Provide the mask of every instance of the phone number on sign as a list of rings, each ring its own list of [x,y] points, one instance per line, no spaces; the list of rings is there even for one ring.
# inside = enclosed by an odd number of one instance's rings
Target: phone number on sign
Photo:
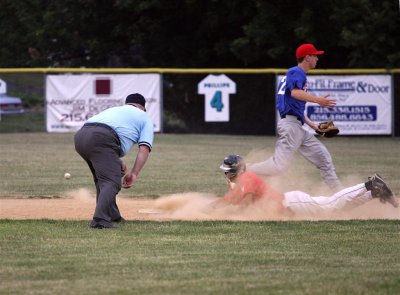
[[[319,106],[313,106],[307,107],[307,115],[311,120],[320,121],[325,121],[329,119],[332,119],[336,121],[377,121],[377,106],[371,105],[366,105],[364,106],[338,106],[331,108],[323,108]]]
[[[72,113],[68,114],[61,114],[61,117],[60,122],[83,122],[85,121],[94,115],[94,113]]]

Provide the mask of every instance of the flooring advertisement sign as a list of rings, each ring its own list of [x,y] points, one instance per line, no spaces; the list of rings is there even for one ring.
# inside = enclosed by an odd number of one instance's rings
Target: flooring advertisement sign
[[[75,132],[83,125],[85,121],[94,115],[110,107],[124,105],[126,96],[133,93],[140,93],[145,97],[147,112],[153,120],[155,133],[161,131],[161,74],[147,74],[95,75],[91,74],[75,75],[70,74],[68,75],[48,75],[46,78],[46,126],[48,132]]]

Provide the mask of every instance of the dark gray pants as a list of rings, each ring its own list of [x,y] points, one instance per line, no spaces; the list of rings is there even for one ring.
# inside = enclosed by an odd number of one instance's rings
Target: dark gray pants
[[[116,201],[116,196],[121,189],[121,160],[119,159],[120,151],[119,139],[115,132],[109,127],[99,124],[95,124],[88,126],[85,124],[75,135],[75,148],[78,153],[87,163],[92,173],[96,189],[96,208],[93,217],[93,222],[105,225],[110,225],[112,221],[120,219],[121,217]]]

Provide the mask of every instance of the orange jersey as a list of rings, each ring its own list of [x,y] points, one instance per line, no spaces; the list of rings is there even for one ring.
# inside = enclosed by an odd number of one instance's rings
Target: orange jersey
[[[234,187],[230,189],[228,193],[224,197],[224,201],[226,201],[235,204],[239,203],[243,200],[250,195],[254,201],[261,199],[265,194],[269,187],[262,179],[252,172],[244,172],[243,174],[239,175],[237,180],[235,183]]]
[[[244,205],[252,203],[262,199],[263,198],[277,202],[278,206],[276,209],[280,210],[284,210],[282,202],[285,196],[279,192],[278,192],[273,189],[267,184],[258,176],[252,172],[245,172],[240,175],[234,185],[224,197],[223,200],[226,202],[233,204],[242,204]]]

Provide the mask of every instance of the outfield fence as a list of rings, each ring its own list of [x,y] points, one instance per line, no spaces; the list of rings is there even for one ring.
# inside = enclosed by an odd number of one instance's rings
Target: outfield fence
[[[41,106],[46,107],[45,99],[46,75],[111,74],[137,74],[156,73],[161,75],[162,108],[162,125],[161,132],[170,133],[205,133],[263,135],[274,135],[276,123],[275,96],[277,76],[285,73],[287,69],[215,69],[211,68],[195,69],[163,68],[126,68],[122,69],[112,68],[32,68],[28,69],[4,68],[0,70],[0,79],[7,82],[7,94],[23,98],[26,109]],[[205,95],[199,93],[199,83],[209,75],[221,75],[225,75],[235,82],[236,87],[235,92],[229,95],[229,121],[205,121],[205,114],[207,106],[205,102]],[[311,71],[308,75],[378,75],[390,76],[391,85],[390,110],[385,116],[391,116],[391,136],[400,136],[400,128],[399,118],[400,110],[400,69],[320,69]]]

